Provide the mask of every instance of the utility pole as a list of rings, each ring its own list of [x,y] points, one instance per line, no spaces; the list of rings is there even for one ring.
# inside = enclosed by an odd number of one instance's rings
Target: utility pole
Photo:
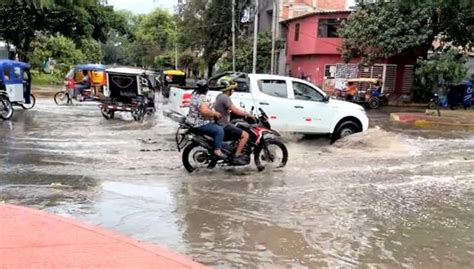
[[[175,70],[178,70],[178,37],[177,39],[178,33],[177,29],[177,25],[175,22]]]
[[[258,30],[258,24],[259,6],[259,0],[256,0],[255,14],[254,25],[254,33],[253,52],[253,73],[256,73],[256,69],[257,53],[257,48]]]
[[[235,0],[232,0],[232,57],[233,71],[235,72],[236,67],[235,56],[235,42],[236,44],[235,35]]]
[[[275,44],[276,34],[276,30],[277,24],[276,26],[277,10],[277,0],[273,0],[273,4],[272,23],[272,37],[271,56],[271,74],[274,74],[275,72]]]

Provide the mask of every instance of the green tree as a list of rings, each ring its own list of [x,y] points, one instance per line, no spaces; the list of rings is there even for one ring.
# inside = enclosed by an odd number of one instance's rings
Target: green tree
[[[438,85],[442,85],[442,90],[447,90],[443,87],[451,83],[457,83],[466,77],[467,71],[465,64],[467,60],[466,54],[460,53],[457,49],[449,49],[438,51],[428,58],[420,62],[418,68],[416,69],[416,73],[420,81],[420,87],[414,93],[416,98],[421,99],[426,98],[432,94],[430,93],[435,91]]]
[[[270,69],[271,57],[271,33],[265,33],[259,34],[257,44],[257,72],[262,73],[268,73]],[[237,45],[236,52],[236,70],[243,72],[252,72],[253,56],[253,41],[250,39],[240,39]],[[222,64],[219,69],[219,71],[232,71],[232,55],[229,50],[222,62]],[[279,49],[283,47],[283,41],[280,40],[276,42],[276,49]]]
[[[38,38],[34,45],[35,48],[33,52],[32,51],[31,63],[34,68],[41,68],[44,61],[51,57],[61,66],[65,66],[66,69],[75,64],[80,63],[87,61],[87,57],[81,50],[77,49],[75,42],[73,40],[63,36],[42,36]],[[95,46],[92,42],[88,41],[84,41],[85,46]]]
[[[341,50],[346,61],[360,55],[366,63],[372,63],[379,59],[385,59],[403,52],[413,56],[420,55],[426,59],[435,38],[439,37],[445,42],[451,42],[453,46],[472,47],[474,39],[474,6],[463,0],[454,0],[444,1],[440,0],[400,1],[380,1],[368,4],[363,1],[358,1],[356,11],[351,14],[339,33],[344,40]]]
[[[87,38],[89,39],[85,39],[81,40],[80,44],[80,48],[81,52],[85,55],[85,60],[86,62],[99,63],[103,60],[103,56],[100,43],[93,39]]]
[[[174,47],[176,42],[176,26],[174,18],[168,11],[159,8],[148,14],[139,18],[134,35],[136,43],[133,47],[140,47],[139,51],[142,52],[142,57],[144,65],[156,65],[158,56],[169,53]]]
[[[203,58],[207,64],[207,75],[211,77],[214,66],[224,53],[226,53],[231,46],[231,15],[232,11],[231,4],[231,0],[215,0],[211,1],[203,0],[190,0],[179,7],[179,23],[180,43],[186,47],[196,51],[203,51]],[[236,24],[240,34],[244,27],[240,22],[242,9],[250,4],[249,0],[236,1]]]
[[[105,41],[109,28],[114,27],[118,28],[125,27],[125,21],[120,21],[120,18],[116,17],[112,7],[108,7],[100,4],[100,1],[50,1],[19,1],[19,0],[10,5],[6,4],[0,6],[0,37],[16,47],[22,59],[27,60],[27,56],[31,49],[31,44],[38,32],[45,34],[55,34],[59,33],[72,38],[79,44],[83,38],[91,38]],[[70,5],[77,2],[81,2],[81,5]]]

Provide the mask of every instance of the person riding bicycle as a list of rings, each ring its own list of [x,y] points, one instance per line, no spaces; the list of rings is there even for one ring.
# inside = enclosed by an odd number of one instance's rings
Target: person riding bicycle
[[[214,104],[214,109],[223,116],[216,122],[223,127],[226,141],[235,141],[240,140],[233,159],[233,163],[237,165],[244,165],[250,162],[249,156],[244,156],[242,153],[248,141],[249,137],[248,133],[230,123],[230,112],[238,116],[254,118],[254,116],[246,111],[235,106],[230,97],[238,85],[230,76],[224,76],[218,80],[217,85],[221,90],[223,92],[218,95]]]
[[[213,138],[214,155],[221,158],[227,158],[221,150],[224,138],[224,129],[213,121],[217,118],[217,119],[221,118],[221,114],[211,109],[211,102],[207,95],[208,89],[207,82],[203,80],[197,82],[197,87],[192,94],[189,111],[186,119],[186,123],[200,132]]]

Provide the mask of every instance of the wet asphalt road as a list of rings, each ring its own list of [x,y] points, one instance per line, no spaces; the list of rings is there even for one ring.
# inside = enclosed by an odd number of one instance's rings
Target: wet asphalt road
[[[113,122],[103,119],[95,103],[86,103],[73,106],[56,106],[51,100],[41,99],[32,111],[17,111],[12,121],[0,122],[0,201],[38,208],[102,226],[144,241],[160,244],[217,268],[355,268],[413,268],[474,268],[474,134],[462,132],[422,130],[387,124],[389,109],[369,113],[372,127],[368,132],[350,137],[331,147],[326,139],[284,136],[291,156],[285,170],[257,173],[254,167],[234,169],[218,169],[189,174],[181,166],[181,157],[174,144],[175,123],[158,113],[142,123],[136,123],[126,113]]]

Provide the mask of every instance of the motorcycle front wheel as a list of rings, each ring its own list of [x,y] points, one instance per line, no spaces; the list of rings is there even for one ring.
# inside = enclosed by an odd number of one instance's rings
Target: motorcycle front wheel
[[[68,93],[64,91],[60,91],[54,95],[54,100],[57,105],[63,105],[72,103],[72,101]]]
[[[4,96],[0,96],[0,118],[2,118],[4,120],[10,120],[13,115],[13,107],[9,99]]]
[[[211,169],[215,167],[216,163],[209,150],[198,144],[193,142],[184,148],[182,155],[182,162],[186,170],[190,173],[203,168]]]
[[[282,168],[286,166],[288,159],[288,151],[285,145],[281,141],[274,139],[267,139],[259,145],[259,146],[255,151],[254,156],[254,160],[257,167],[258,171],[262,171],[268,168],[275,169]]]

